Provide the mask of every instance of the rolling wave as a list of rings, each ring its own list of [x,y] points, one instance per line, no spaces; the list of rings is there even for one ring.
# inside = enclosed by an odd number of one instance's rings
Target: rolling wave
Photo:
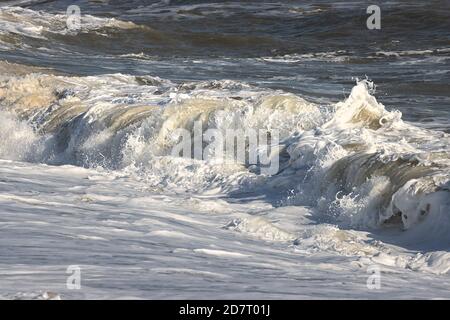
[[[307,101],[299,96],[278,90],[260,89],[242,82],[226,80],[177,84],[157,77],[116,74],[84,77],[72,77],[52,74],[45,72],[11,75],[17,66],[3,63],[2,68],[11,71],[0,80],[1,136],[0,156],[4,158],[55,164],[64,164],[120,170],[164,191],[232,194],[260,193],[282,205],[288,204],[309,205],[316,208],[318,217],[345,226],[356,228],[398,227],[418,230],[428,225],[425,237],[437,237],[448,243],[448,229],[450,225],[450,136],[443,132],[428,130],[403,122],[399,111],[388,111],[373,95],[374,85],[366,80],[357,82],[348,98],[335,104],[321,105]],[[216,163],[217,159],[207,160],[176,157],[170,153],[178,141],[170,134],[178,128],[183,128],[193,133],[193,123],[200,120],[204,123],[202,130],[217,129],[224,133],[227,129],[257,129],[272,133],[277,129],[280,137],[279,145],[272,146],[280,160],[280,168],[276,174],[266,176],[250,165],[235,163]],[[429,233],[429,229],[437,228],[437,232]]]

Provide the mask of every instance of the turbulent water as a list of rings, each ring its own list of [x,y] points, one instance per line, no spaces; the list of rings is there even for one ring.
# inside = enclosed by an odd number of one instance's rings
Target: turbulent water
[[[367,30],[365,1],[335,3],[295,1],[278,2],[122,1],[4,1],[0,11],[0,298],[321,298],[450,298],[450,108],[450,2],[444,1],[408,3],[392,1],[381,6],[381,30]],[[266,175],[259,165],[177,157],[171,152],[178,142],[171,133],[181,128],[194,135],[196,121],[203,121],[202,131],[259,130],[280,138],[270,149],[279,161],[278,171]],[[81,267],[81,290],[68,290],[66,268],[72,264]],[[80,29],[68,30],[66,8],[75,3],[81,10]],[[372,290],[365,285],[372,266],[381,269],[381,288]]]

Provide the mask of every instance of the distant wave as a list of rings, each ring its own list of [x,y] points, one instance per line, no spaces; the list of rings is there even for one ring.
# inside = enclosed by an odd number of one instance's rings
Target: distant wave
[[[321,29],[330,16],[338,15],[339,5],[335,8],[324,6],[291,6],[284,4],[228,3],[172,5],[161,3],[139,8],[130,8],[117,17],[104,17],[82,13],[80,30],[69,30],[66,25],[67,17],[65,12],[58,11],[54,13],[15,6],[0,6],[0,50],[22,50],[28,53],[37,50],[63,54],[86,51],[92,53],[92,49],[104,54],[117,54],[122,57],[141,58],[135,54],[142,54],[143,60],[147,56],[193,56],[238,57],[255,58],[266,62],[281,63],[294,63],[306,61],[349,63],[366,63],[377,59],[412,58],[434,56],[445,58],[450,49],[444,46],[424,46],[424,50],[414,49],[405,49],[392,43],[383,43],[364,50],[366,43],[354,47],[351,41],[346,40],[334,42],[324,47],[321,42],[309,37],[299,42],[298,35],[304,24],[310,23],[317,28],[316,32],[325,39],[336,35],[327,28]],[[262,18],[272,19],[271,23],[278,24],[279,17],[288,15],[290,20],[300,17],[292,28],[278,26],[281,37],[275,32],[266,27],[261,31],[242,33],[238,26],[252,22],[256,25],[260,24]],[[190,19],[196,21],[196,28],[182,28],[182,23],[189,23]],[[350,35],[349,30],[346,29],[337,34],[338,38]],[[231,22],[236,18],[236,22],[226,28],[227,32],[216,32]],[[212,27],[204,29],[197,27],[203,23],[199,19]],[[223,19],[215,25],[215,19]],[[302,38],[309,35],[308,31]]]
[[[67,18],[66,14],[52,14],[41,11],[34,11],[29,9],[18,7],[0,7],[0,31],[7,32],[20,35],[39,38],[43,37],[45,33],[70,34],[71,32],[67,27],[66,22]],[[118,20],[114,18],[107,18],[95,17],[91,15],[81,15],[80,32],[98,31],[109,28],[126,29],[140,28],[142,27],[131,22]]]
[[[152,49],[161,54],[172,52],[178,54],[186,53],[187,47],[197,53],[203,53],[206,49],[220,53],[223,49],[234,50],[246,47],[250,50],[259,46],[267,49],[276,45],[277,41],[268,36],[227,34],[219,34],[212,32],[190,32],[186,31],[168,32],[157,30],[148,26],[114,18],[99,17],[87,14],[81,13],[80,28],[76,30],[68,29],[66,23],[68,16],[64,13],[55,14],[18,7],[0,7],[0,45],[4,50],[19,49],[25,49],[29,51],[45,48],[52,53],[61,46],[71,46],[76,45],[76,51],[87,50],[98,47],[106,51],[118,52],[125,56],[132,54],[129,50],[142,49],[142,45]],[[122,46],[116,46],[119,42]]]
[[[123,31],[138,30],[156,39],[161,36],[157,32],[146,26],[138,25],[132,22],[119,20],[114,18],[106,18],[98,17],[86,14],[81,14],[80,28],[76,30],[71,30],[66,26],[67,17],[65,13],[57,14],[53,14],[41,11],[36,11],[19,7],[0,7],[0,43],[11,47],[26,45],[33,46],[38,45],[32,42],[29,45],[26,39],[36,39],[42,41],[50,41],[54,44],[63,41],[69,42],[76,34],[91,34],[100,37],[107,37],[119,31]],[[66,38],[57,38],[65,35]],[[44,44],[40,42],[40,47]]]
[[[448,53],[450,53],[450,48],[443,47],[434,49],[414,50],[384,51],[378,51],[361,55],[344,50],[298,54],[290,54],[275,56],[270,56],[259,58],[259,59],[267,62],[280,63],[299,63],[307,61],[332,62],[342,62],[340,63],[363,61],[368,62],[379,59],[386,58],[423,58],[433,56],[441,56],[446,59],[448,59]]]

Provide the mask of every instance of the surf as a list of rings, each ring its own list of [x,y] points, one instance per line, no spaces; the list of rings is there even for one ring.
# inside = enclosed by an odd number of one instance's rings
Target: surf
[[[0,84],[0,102],[3,121],[9,124],[4,127],[2,157],[60,165],[67,164],[128,172],[154,186],[176,187],[187,192],[201,193],[219,189],[224,194],[248,193],[265,194],[270,199],[278,199],[274,205],[312,205],[325,220],[355,228],[381,228],[394,225],[404,229],[410,229],[428,219],[447,219],[449,212],[449,198],[450,136],[442,132],[423,129],[404,122],[399,111],[389,111],[375,99],[373,83],[364,80],[356,83],[348,98],[333,105],[318,105],[293,94],[275,90],[255,88],[244,83],[224,81],[188,83],[179,86],[167,80],[147,76],[144,83],[141,78],[120,74],[85,77],[74,77],[37,73],[3,77]],[[174,157],[171,151],[180,140],[170,134],[180,128],[193,135],[195,121],[201,122],[202,134],[212,129],[225,133],[231,129],[277,131],[280,135],[276,148],[279,159],[279,171],[268,176],[246,163],[217,163],[214,158],[207,160]],[[13,131],[14,135],[8,136],[4,131]]]

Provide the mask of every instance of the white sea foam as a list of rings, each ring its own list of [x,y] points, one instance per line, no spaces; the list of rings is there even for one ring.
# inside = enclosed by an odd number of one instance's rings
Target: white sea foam
[[[15,42],[1,37],[22,36],[38,39],[47,39],[47,35],[52,34],[69,35],[75,32],[71,30],[66,25],[67,17],[66,13],[56,14],[52,14],[41,11],[36,11],[19,7],[5,7],[0,7],[0,42],[14,43]],[[86,14],[81,14],[80,27],[76,32],[84,33],[95,32],[99,34],[108,29],[124,29],[122,30],[141,28],[140,26],[128,21],[123,21],[113,18],[107,18],[97,17]]]
[[[135,250],[139,256],[147,256],[149,243],[159,248],[156,255],[158,270],[166,269],[167,243],[176,256],[178,270],[191,269],[190,262],[209,261],[245,264],[245,268],[269,271],[274,266],[289,275],[295,275],[298,263],[309,263],[301,257],[318,260],[316,272],[343,272],[354,267],[361,270],[374,263],[395,270],[396,274],[423,272],[438,276],[448,273],[449,230],[450,226],[449,135],[442,132],[426,130],[402,121],[400,112],[387,110],[374,96],[374,86],[366,81],[358,82],[347,99],[333,105],[317,105],[295,95],[280,91],[255,88],[245,83],[226,81],[176,84],[156,77],[136,77],[119,74],[84,77],[57,76],[40,73],[11,75],[8,71],[0,80],[0,158],[36,163],[0,162],[1,178],[16,182],[3,184],[0,205],[9,218],[7,227],[16,230],[39,228],[53,230],[55,221],[64,218],[64,224],[57,225],[63,237],[105,252],[103,246],[113,242],[112,252]],[[272,176],[261,174],[254,168],[239,164],[218,164],[213,161],[175,157],[169,152],[175,143],[170,134],[176,128],[192,129],[194,121],[203,120],[204,129],[249,128],[280,131],[279,147],[280,171]],[[243,274],[210,266],[199,268],[201,274],[217,274],[218,278],[232,278],[245,282]],[[52,241],[50,233],[38,240],[41,247]],[[2,296],[20,298],[19,287],[16,292],[2,292]],[[41,288],[25,286],[25,292],[40,292]],[[26,216],[15,215],[17,206],[24,210]],[[88,219],[88,224],[77,224],[81,216]],[[0,280],[2,289],[9,286],[9,280]],[[22,191],[24,179],[32,184]],[[98,291],[91,289],[89,294],[99,298]],[[37,163],[56,164],[65,166],[43,166]],[[56,286],[52,290],[59,293],[65,290]],[[102,271],[89,271],[107,275],[104,265]],[[276,257],[267,262],[268,252]],[[280,278],[271,274],[270,281]],[[31,194],[28,190],[41,190]]]
[[[365,81],[358,82],[346,100],[333,106],[321,106],[310,103],[297,96],[277,91],[261,91],[244,84],[228,81],[184,84],[178,87],[159,78],[137,78],[118,74],[109,76],[76,78],[35,74],[4,79],[0,93],[3,108],[25,118],[46,137],[39,137],[23,123],[8,117],[4,117],[5,126],[15,132],[16,137],[5,138],[4,155],[11,149],[10,159],[21,159],[31,147],[35,158],[50,163],[69,163],[84,166],[98,166],[132,172],[152,185],[170,186],[177,189],[204,191],[217,187],[224,192],[245,188],[262,190],[267,187],[286,193],[292,188],[295,195],[286,202],[313,203],[323,213],[335,218],[341,223],[362,227],[375,227],[401,218],[403,228],[410,228],[428,215],[437,215],[441,207],[448,208],[448,198],[449,136],[445,133],[426,130],[404,123],[399,111],[388,111],[370,94],[371,84]],[[171,157],[171,150],[178,141],[170,134],[180,127],[192,131],[195,120],[203,122],[203,131],[214,129],[224,132],[229,129],[252,129],[277,130],[280,135],[280,172],[272,177],[260,175],[240,165],[218,164],[214,160],[208,161]],[[11,150],[23,138],[22,149]]]

